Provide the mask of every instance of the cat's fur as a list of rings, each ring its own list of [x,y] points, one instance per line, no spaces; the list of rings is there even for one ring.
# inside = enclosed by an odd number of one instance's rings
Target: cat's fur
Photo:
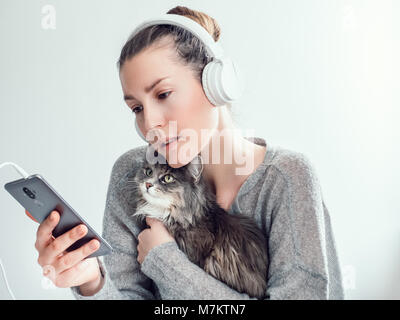
[[[251,218],[240,214],[229,214],[217,204],[215,195],[202,177],[202,167],[201,160],[198,155],[193,161],[180,168],[173,168],[167,165],[166,160],[151,164],[144,157],[142,165],[128,181],[129,198],[134,199],[136,209],[133,216],[143,223],[146,216],[156,218],[162,221],[177,243],[178,247],[186,254],[189,260],[202,268],[208,273],[239,292],[261,299],[266,296],[267,262],[267,241],[262,232]],[[168,172],[175,180],[171,183],[163,183],[162,179]],[[151,176],[146,175],[146,168],[152,169]],[[146,182],[153,184],[147,190]]]

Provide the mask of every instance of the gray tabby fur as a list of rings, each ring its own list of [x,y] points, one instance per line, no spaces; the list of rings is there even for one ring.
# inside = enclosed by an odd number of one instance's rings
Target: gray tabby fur
[[[189,260],[205,270],[209,274],[241,293],[247,293],[250,297],[264,298],[266,294],[267,265],[267,241],[264,235],[252,219],[241,214],[230,214],[218,205],[215,195],[201,175],[203,168],[200,155],[181,168],[171,168],[162,156],[148,146],[146,155],[126,185],[128,197],[134,202],[135,210],[132,215],[145,229],[145,217],[149,216],[161,220],[167,229],[174,238],[178,246],[187,256]],[[171,183],[166,183],[161,180],[166,174],[170,174],[175,180]],[[150,150],[158,156],[157,161],[147,161]],[[151,176],[146,175],[146,168],[152,169]],[[146,182],[153,184],[147,190]]]

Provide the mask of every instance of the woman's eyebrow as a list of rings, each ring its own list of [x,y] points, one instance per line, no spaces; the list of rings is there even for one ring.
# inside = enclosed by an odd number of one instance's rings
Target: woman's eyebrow
[[[167,76],[162,78],[161,78],[157,80],[151,85],[146,88],[145,87],[145,92],[147,93],[151,91],[155,86],[163,80],[169,78],[169,76]],[[124,95],[124,99],[125,101],[130,100],[138,100],[132,95],[131,95],[127,94],[129,95]]]

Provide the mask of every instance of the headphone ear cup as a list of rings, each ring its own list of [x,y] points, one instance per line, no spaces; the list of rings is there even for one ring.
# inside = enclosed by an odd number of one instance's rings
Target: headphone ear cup
[[[205,93],[207,97],[211,104],[215,106],[220,106],[215,98],[214,95],[215,90],[213,89],[213,85],[216,81],[210,78],[214,75],[211,72],[211,70],[214,66],[215,62],[211,60],[204,68],[202,74],[202,86]]]
[[[238,67],[233,61],[233,60],[228,57],[223,59],[223,64],[222,69],[220,74],[221,78],[221,87],[223,91],[225,96],[229,99],[228,103],[238,99],[243,93],[243,88],[242,75],[239,71]]]
[[[216,106],[220,106],[238,99],[243,92],[243,88],[238,71],[233,62],[230,58],[227,57],[214,60],[208,63],[204,68],[202,76],[202,82],[205,93],[211,103]]]
[[[146,142],[147,142],[147,141],[142,133],[139,128],[137,122],[135,118],[135,128],[139,136]]]

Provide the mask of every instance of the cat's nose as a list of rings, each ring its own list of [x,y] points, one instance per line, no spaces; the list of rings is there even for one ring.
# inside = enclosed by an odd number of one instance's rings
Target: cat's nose
[[[151,183],[147,182],[145,184],[147,190],[152,186],[153,186]]]

